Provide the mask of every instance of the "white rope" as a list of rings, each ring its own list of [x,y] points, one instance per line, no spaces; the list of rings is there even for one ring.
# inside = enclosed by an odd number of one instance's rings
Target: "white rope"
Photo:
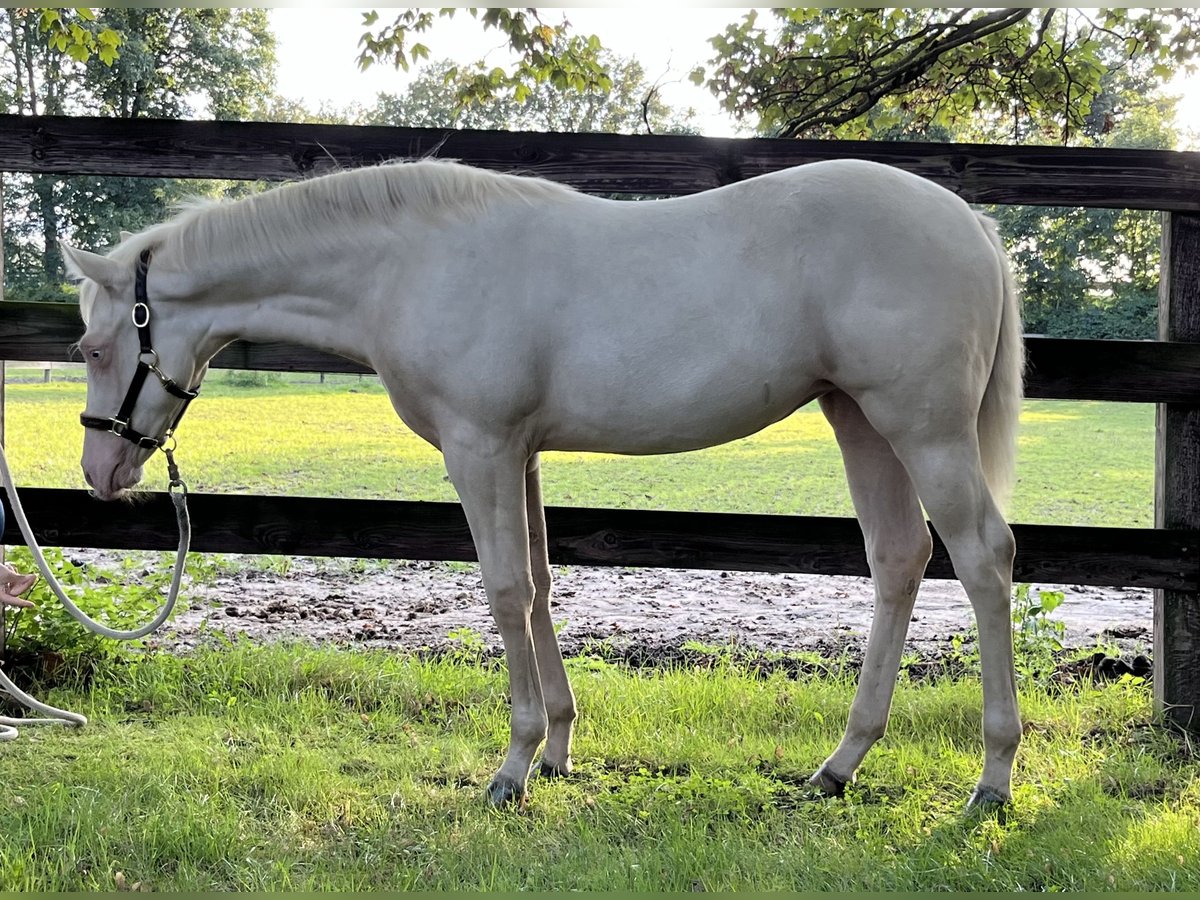
[[[82,714],[58,708],[42,703],[20,689],[10,680],[4,672],[0,670],[0,687],[25,707],[44,714],[46,718],[36,718],[30,717],[16,718],[0,716],[0,741],[14,741],[19,735],[17,726],[48,724],[58,724],[79,727],[87,724],[87,718]]]
[[[170,615],[176,602],[190,544],[191,531],[186,502],[187,487],[179,477],[170,453],[167,458],[171,475],[170,496],[175,507],[180,539],[172,580],[166,602],[156,616],[147,625],[128,631],[115,630],[91,618],[69,598],[51,571],[35,538],[19,498],[3,449],[0,444],[0,479],[7,494],[12,511],[41,575],[72,617],[94,633],[117,640],[133,640],[151,633],[163,624]],[[18,735],[15,725],[60,724],[78,727],[87,723],[86,716],[42,703],[18,688],[0,670],[0,687],[27,708],[45,714],[47,718],[14,718],[0,716],[0,741],[14,740]]]

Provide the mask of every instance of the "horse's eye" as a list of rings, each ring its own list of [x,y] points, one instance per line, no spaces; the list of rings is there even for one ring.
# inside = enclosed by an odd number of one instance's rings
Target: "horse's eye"
[[[103,353],[98,349],[93,349],[88,352],[89,357],[93,360],[98,361],[102,359]]]

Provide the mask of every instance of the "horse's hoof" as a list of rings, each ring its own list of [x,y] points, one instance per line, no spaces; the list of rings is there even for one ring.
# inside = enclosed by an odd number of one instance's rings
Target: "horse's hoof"
[[[493,809],[503,809],[511,807],[523,808],[526,804],[527,794],[524,786],[508,779],[497,777],[490,784],[487,790],[487,802]]]
[[[849,779],[842,778],[832,772],[823,764],[810,778],[808,783],[826,797],[842,797]]]
[[[968,802],[967,807],[968,812],[990,813],[994,811],[1002,814],[1004,809],[1011,803],[1011,797],[1007,792],[983,785],[978,785],[973,792]]]
[[[550,779],[565,777],[571,773],[571,764],[569,760],[563,764],[559,765],[550,764],[544,760],[540,762],[537,772],[538,777]]]

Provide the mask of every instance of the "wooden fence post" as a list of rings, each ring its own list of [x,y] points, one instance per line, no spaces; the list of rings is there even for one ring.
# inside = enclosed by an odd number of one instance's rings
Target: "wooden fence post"
[[[1154,594],[1154,696],[1157,707],[1178,723],[1194,730],[1200,723],[1200,593],[1158,590]],[[1156,407],[1155,527],[1200,529],[1200,395],[1191,403],[1167,403]],[[1200,342],[1200,215],[1189,213],[1163,213],[1163,224],[1159,307],[1159,340]],[[1200,547],[1188,547],[1190,555],[1200,554]]]

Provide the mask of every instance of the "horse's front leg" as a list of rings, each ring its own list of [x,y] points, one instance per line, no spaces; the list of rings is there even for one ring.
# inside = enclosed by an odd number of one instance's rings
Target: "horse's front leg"
[[[443,447],[447,470],[461,500],[475,544],[490,608],[504,643],[509,674],[512,709],[510,743],[506,759],[490,783],[486,797],[493,806],[525,802],[528,778],[535,752],[547,735],[547,716],[540,681],[531,620],[534,592],[530,563],[530,546],[526,507],[525,471],[528,460],[515,455],[498,441],[492,446],[487,438]]]

